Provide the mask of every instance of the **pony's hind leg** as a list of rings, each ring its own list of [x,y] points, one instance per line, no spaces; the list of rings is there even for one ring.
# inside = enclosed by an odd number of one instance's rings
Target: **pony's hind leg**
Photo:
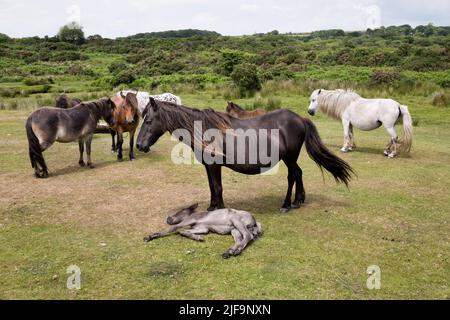
[[[391,127],[386,127],[386,129],[389,134],[391,138],[390,141],[386,147],[386,148],[384,151],[384,155],[390,158],[394,158],[396,156],[397,152],[398,137],[396,131],[394,127],[393,126]]]
[[[111,152],[114,153],[118,150],[117,149],[115,141],[116,132],[114,130],[110,129],[112,139]]]
[[[86,165],[83,159],[84,147],[84,139],[80,138],[78,142],[79,142],[79,154],[80,152],[79,160],[79,164],[81,167],[85,167]]]
[[[295,163],[295,172],[294,176],[295,180],[295,196],[294,201],[291,206],[293,208],[298,208],[302,205],[301,204],[305,202],[305,192],[302,177],[302,171],[300,167],[299,167],[297,163]]]
[[[353,126],[351,123],[349,126],[350,143],[350,150],[352,150],[356,149],[356,145],[354,137]]]
[[[286,161],[284,161],[288,168],[288,178],[287,176],[288,183],[288,187],[285,199],[282,206],[280,210],[281,213],[287,213],[291,207],[292,194],[292,190],[295,182],[295,171],[294,167],[290,162]]]
[[[91,159],[91,145],[93,137],[93,134],[91,134],[85,138],[86,148],[87,162],[87,166],[92,169],[95,167],[92,162]]]
[[[351,142],[350,133],[350,121],[346,119],[342,119],[343,128],[344,134],[344,143],[342,148],[341,149],[342,152],[346,152],[351,151],[351,147],[350,142]]]

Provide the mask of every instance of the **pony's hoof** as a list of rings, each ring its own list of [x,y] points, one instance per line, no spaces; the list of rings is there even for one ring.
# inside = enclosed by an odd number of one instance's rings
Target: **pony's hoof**
[[[301,203],[296,201],[297,202],[292,203],[291,208],[292,209],[297,209],[301,207]]]
[[[349,149],[347,148],[341,148],[340,151],[344,153],[350,152],[349,151]]]
[[[80,161],[79,164],[81,167],[85,167],[87,165],[83,162],[85,161]]]
[[[143,241],[144,239],[144,242],[150,242],[152,240],[151,236],[146,236],[148,237],[144,237]]]
[[[118,158],[117,161],[119,162],[123,162],[123,158]]]
[[[289,211],[289,208],[280,208],[280,213],[285,214]]]
[[[90,169],[94,169],[95,167],[95,165],[91,163],[90,164],[88,163],[87,165]]]
[[[388,155],[388,158],[392,159],[395,158],[396,154],[394,153],[392,153]]]
[[[232,255],[228,252],[226,252],[222,254],[222,258],[225,259],[229,259],[231,256]]]
[[[390,153],[386,150],[383,151],[385,152],[383,152],[385,156],[388,156],[389,154]]]

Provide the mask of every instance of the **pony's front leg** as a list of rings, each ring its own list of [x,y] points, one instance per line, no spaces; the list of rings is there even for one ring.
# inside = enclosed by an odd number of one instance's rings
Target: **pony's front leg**
[[[205,165],[207,173],[211,196],[210,207],[206,210],[210,211],[214,211],[213,210],[225,208],[222,194],[223,192],[222,184],[221,169],[221,165]]]
[[[132,161],[135,159],[134,150],[134,138],[135,132],[134,130],[130,132],[130,137],[129,154],[129,160]]]
[[[92,169],[95,167],[92,162],[91,159],[91,145],[93,137],[93,134],[91,134],[85,137],[86,148],[87,160],[87,166]]]
[[[80,152],[79,160],[79,164],[81,167],[85,167],[86,165],[83,159],[84,147],[84,139],[82,138],[80,138],[78,142],[79,142],[79,154]]]
[[[346,119],[343,118],[342,121],[343,128],[344,134],[344,143],[342,148],[341,149],[342,152],[346,152],[351,151],[350,144],[350,121]]]
[[[112,129],[110,129],[111,133],[112,140],[111,151],[113,153],[114,153],[118,150],[117,149],[115,141],[116,132]]]
[[[118,161],[123,161],[123,155],[122,151],[123,141],[123,132],[119,131],[117,131],[117,149],[118,153],[117,157]]]

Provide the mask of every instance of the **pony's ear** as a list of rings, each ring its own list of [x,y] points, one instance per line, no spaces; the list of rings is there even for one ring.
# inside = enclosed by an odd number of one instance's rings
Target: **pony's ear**
[[[196,204],[191,205],[188,209],[192,212],[196,210],[198,207],[198,203],[194,203]]]
[[[125,99],[126,97],[123,93],[123,91],[120,91],[120,96]]]
[[[116,105],[114,101],[110,98],[108,98],[108,101],[110,105],[112,110],[115,110],[117,106]]]
[[[150,97],[150,104],[154,111],[157,111],[158,107],[158,106],[154,98],[152,97]]]
[[[319,89],[318,94],[318,95],[321,94],[322,90],[323,89]]]

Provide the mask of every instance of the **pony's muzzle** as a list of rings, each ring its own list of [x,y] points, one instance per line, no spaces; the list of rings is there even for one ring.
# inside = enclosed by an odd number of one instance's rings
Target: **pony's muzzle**
[[[170,217],[168,217],[166,222],[168,223],[166,224],[173,225],[174,223],[174,219],[173,218],[169,216]]]
[[[314,114],[316,113],[312,110],[308,110],[308,113],[312,116],[316,115]]]

